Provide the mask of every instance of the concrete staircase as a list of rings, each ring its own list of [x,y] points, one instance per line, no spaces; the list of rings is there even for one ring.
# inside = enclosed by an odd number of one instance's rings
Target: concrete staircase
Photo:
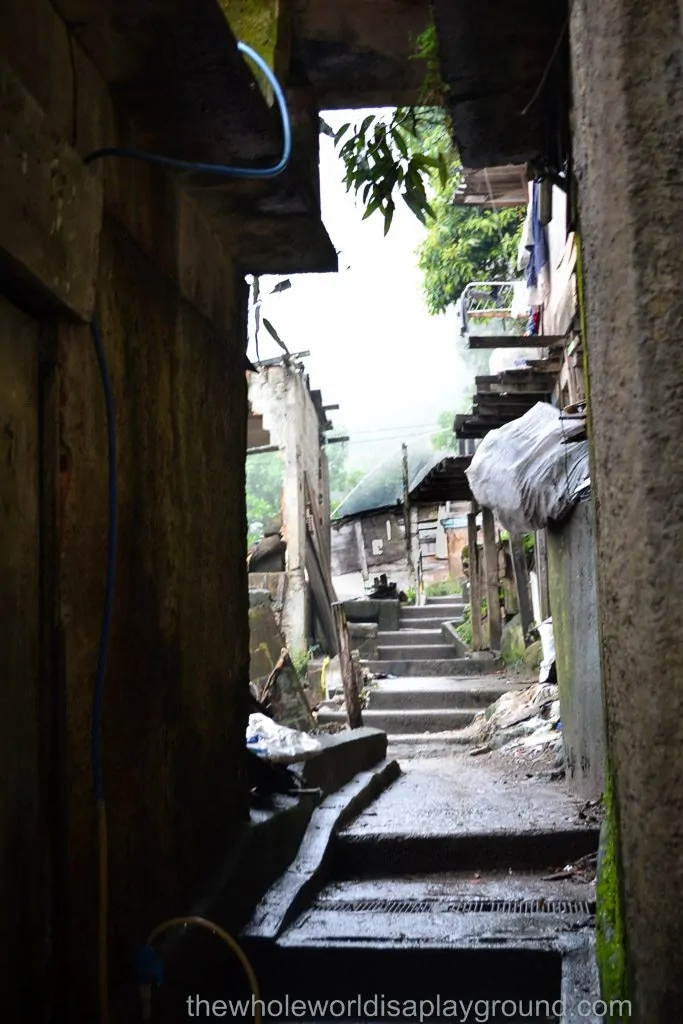
[[[464,644],[442,627],[444,623],[462,622],[464,604],[451,598],[430,598],[425,606],[402,607],[398,630],[378,633],[377,659],[363,662],[378,679],[370,694],[369,705],[363,712],[363,724],[385,731],[394,742],[416,742],[428,733],[455,733],[471,724],[476,714],[491,704],[512,686],[494,673],[499,666],[492,657],[468,655]],[[346,723],[346,712],[330,707],[320,709],[317,716],[320,723]]]
[[[454,637],[448,637],[444,630],[444,623],[460,624],[463,620],[464,603],[452,597],[445,598],[429,598],[424,606],[402,606],[398,630],[379,633],[377,637],[377,658],[365,664],[374,675],[402,676],[448,676],[477,674],[482,671],[480,661],[465,657],[465,646]]]

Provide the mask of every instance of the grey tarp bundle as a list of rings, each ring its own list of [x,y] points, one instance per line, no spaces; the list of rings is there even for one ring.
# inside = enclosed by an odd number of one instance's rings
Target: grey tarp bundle
[[[538,403],[525,415],[486,435],[466,471],[472,493],[479,504],[493,510],[502,526],[515,536],[544,527],[551,520],[561,519],[576,502],[589,483],[588,446],[586,441],[564,443],[584,427],[580,423],[561,419],[561,411],[547,403]]]

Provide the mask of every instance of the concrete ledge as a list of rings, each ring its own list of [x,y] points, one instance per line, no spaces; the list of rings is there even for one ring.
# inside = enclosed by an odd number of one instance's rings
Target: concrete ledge
[[[441,633],[445,642],[451,645],[455,649],[459,656],[465,656],[468,650],[467,646],[460,638],[457,633],[455,624],[451,622],[443,622],[441,628]]]
[[[498,659],[491,659],[483,660],[471,658],[455,658],[449,659],[402,660],[381,660],[364,662],[364,666],[374,674],[384,674],[398,677],[427,676],[455,677],[489,673],[503,667],[503,663]]]
[[[0,166],[0,267],[5,291],[9,298],[35,308],[54,308],[82,322],[90,320],[94,305],[103,202],[101,186],[76,153],[55,134],[46,115],[8,65],[0,62],[0,119],[2,131]]]
[[[275,941],[282,932],[308,904],[311,898],[322,886],[329,876],[333,836],[336,830],[346,824],[364,810],[373,799],[399,777],[400,769],[397,761],[385,761],[370,772],[360,774],[337,793],[325,799],[313,814],[297,856],[287,871],[267,892],[244,931],[244,935],[252,940]]]
[[[348,623],[377,623],[380,631],[391,631],[399,629],[399,618],[402,606],[398,599],[374,599],[364,598],[359,600],[345,601],[343,605]]]
[[[503,864],[515,870],[548,869],[559,864],[570,863],[597,850],[599,830],[591,828],[568,828],[559,830],[530,830],[523,833],[504,831],[489,833],[434,834],[424,835],[395,833],[342,834],[336,844],[333,871],[339,879],[386,874],[386,864],[392,864],[392,874],[413,874],[446,871],[495,870]]]
[[[330,735],[323,734],[316,737],[323,746],[321,753],[304,764],[303,779],[306,788],[320,788],[325,795],[332,793],[348,783],[360,772],[368,771],[386,758],[388,740],[386,734],[378,729],[365,727],[359,729],[346,731]],[[340,721],[346,721],[345,712]]]

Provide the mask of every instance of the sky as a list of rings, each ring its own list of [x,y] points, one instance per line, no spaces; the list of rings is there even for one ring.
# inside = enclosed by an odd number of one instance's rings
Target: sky
[[[325,404],[340,404],[340,410],[329,413],[337,434],[350,434],[349,456],[351,465],[375,463],[392,451],[400,451],[401,440],[428,436],[436,426],[438,414],[453,410],[463,382],[469,375],[458,353],[455,310],[433,317],[426,310],[416,252],[426,230],[399,200],[390,233],[384,238],[382,216],[374,215],[364,222],[361,201],[346,192],[343,182],[344,169],[330,137],[320,136],[321,205],[323,221],[339,255],[339,273],[291,275],[292,288],[273,295],[269,294],[280,278],[261,277],[262,312],[292,352],[310,351],[304,362],[313,388],[321,390]],[[336,129],[348,121],[358,123],[368,111],[324,113],[325,121]],[[262,359],[282,354],[263,328],[259,335],[259,352]],[[250,340],[249,357],[256,360],[254,341]]]

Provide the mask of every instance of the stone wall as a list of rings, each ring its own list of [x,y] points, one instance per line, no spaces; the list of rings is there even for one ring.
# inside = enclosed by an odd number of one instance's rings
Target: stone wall
[[[558,678],[562,707],[562,721],[568,777],[572,791],[586,800],[601,797],[605,783],[605,721],[601,675],[597,591],[594,510],[589,502],[577,506],[565,522],[548,531],[549,585]]]
[[[193,910],[205,897],[248,810],[243,761],[248,655],[244,465],[247,405],[244,366],[246,296],[242,275],[193,200],[160,169],[115,159],[96,164],[86,175],[103,186],[104,208],[97,255],[90,258],[93,292],[113,385],[118,436],[119,542],[116,591],[104,706],[104,773],[109,823],[110,963],[113,1020],[134,1018],[135,1002],[133,951],[157,921]],[[7,1018],[41,1020],[53,1009],[72,1021],[96,1017],[97,949],[97,832],[90,763],[90,721],[107,558],[107,451],[103,392],[88,326],[60,314],[70,295],[68,278],[56,304],[51,302],[49,273],[37,283],[15,266],[2,279],[12,321],[31,315],[36,337],[31,350],[5,318],[0,325],[4,392],[20,389],[33,426],[15,417],[23,479],[3,478],[2,493],[19,505],[7,514],[26,518],[20,569],[27,578],[24,613],[3,621],[3,645],[11,654],[14,678],[23,680],[26,701],[3,704],[0,893],[3,897],[3,990]],[[135,137],[135,125],[126,125],[97,70],[47,0],[11,0],[4,5],[0,55],[43,113],[58,145],[71,148],[75,162],[97,146]],[[74,221],[63,244],[90,246],[93,224]],[[29,196],[23,210],[27,232],[42,208]],[[53,159],[53,148],[27,152],[27,165]],[[3,137],[15,130],[10,106],[0,110]],[[0,249],[15,243],[4,221],[0,226]],[[14,938],[31,935],[31,958]]]

